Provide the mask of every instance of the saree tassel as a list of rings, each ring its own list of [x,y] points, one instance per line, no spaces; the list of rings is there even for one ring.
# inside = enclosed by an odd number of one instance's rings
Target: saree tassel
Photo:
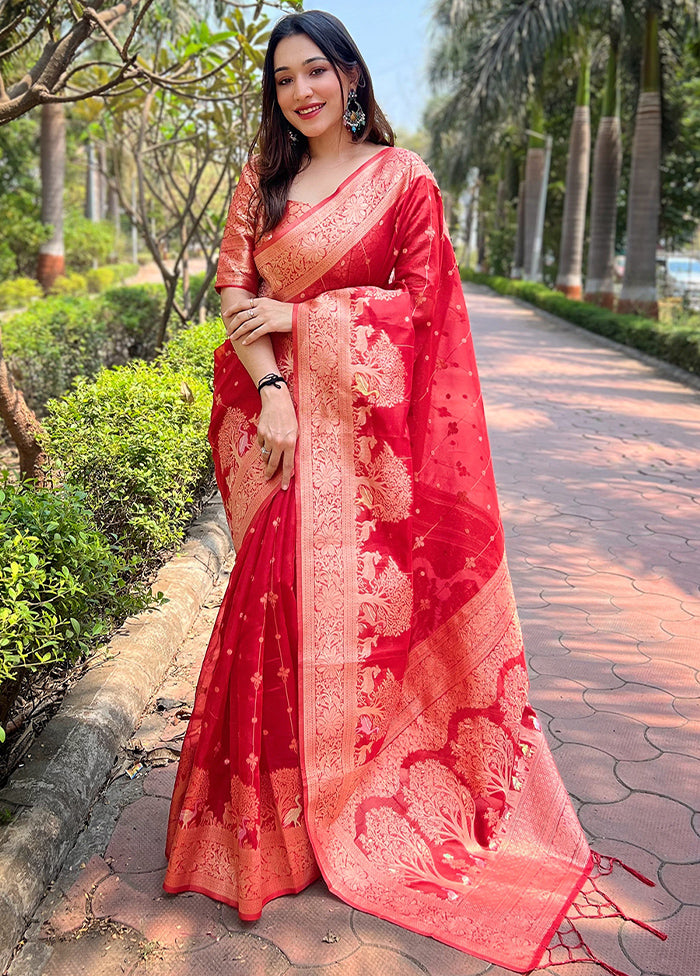
[[[618,858],[600,855],[598,852],[592,851],[592,855],[597,868],[597,876],[607,876],[611,874],[614,864],[617,864],[630,874],[646,885],[651,887],[655,887],[655,882],[628,865]],[[604,866],[603,861],[607,862]]]

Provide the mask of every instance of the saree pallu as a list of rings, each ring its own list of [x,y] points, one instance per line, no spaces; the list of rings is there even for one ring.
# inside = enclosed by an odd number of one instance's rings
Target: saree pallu
[[[238,557],[235,591],[225,599],[204,667],[171,808],[166,890],[203,890],[255,918],[266,899],[309,883],[320,869],[330,890],[351,905],[513,970],[535,968],[592,868],[592,856],[530,704],[522,641],[508,570],[474,353],[457,264],[444,227],[441,199],[430,170],[409,151],[388,148],[378,152],[317,207],[291,202],[280,226],[257,239],[250,204],[255,192],[255,171],[247,165],[233,201],[222,248],[217,285],[239,287],[295,304],[293,336],[274,337],[278,363],[292,390],[300,424],[293,491],[279,492],[279,477],[266,482],[255,436],[259,396],[228,343],[216,351],[214,403],[210,433],[219,483]]]

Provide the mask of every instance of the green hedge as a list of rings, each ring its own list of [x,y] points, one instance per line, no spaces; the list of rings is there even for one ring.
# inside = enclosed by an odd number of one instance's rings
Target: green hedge
[[[56,491],[12,483],[5,477],[0,480],[0,723],[4,720],[11,703],[34,671],[61,661],[73,661],[82,655],[118,620],[151,604],[154,600],[144,586],[130,584],[127,562],[120,552],[112,548],[105,535],[98,529],[81,493],[67,486]]]
[[[19,308],[26,306],[36,299],[43,297],[43,291],[36,279],[25,277],[16,277],[0,283],[0,310]]]
[[[124,552],[135,574],[151,567],[181,539],[195,494],[211,479],[211,456],[206,436],[212,400],[211,388],[201,376],[210,371],[214,340],[211,327],[203,326],[193,331],[189,349],[191,366],[182,352],[187,344],[180,342],[177,371],[166,356],[152,363],[135,363],[101,372],[95,381],[79,380],[67,396],[48,405],[46,446],[52,462],[64,482],[83,491],[100,529]]]
[[[215,278],[213,278],[210,283],[206,292],[204,303],[206,314],[209,318],[213,318],[219,315],[220,311],[220,297],[215,287]],[[196,295],[204,282],[205,276],[202,272],[191,276],[190,281],[190,295]]]
[[[575,324],[694,373],[700,373],[700,315],[682,323],[664,323],[638,315],[620,314],[589,303],[568,299],[564,295],[541,284],[494,276],[463,269],[462,276],[465,280],[486,285],[501,294],[517,297]]]
[[[69,394],[48,404],[45,440],[56,483],[62,484],[54,491],[0,481],[0,641],[0,741],[6,707],[31,671],[59,661],[71,661],[84,654],[116,621],[153,601],[140,581],[181,541],[198,492],[211,484],[212,465],[207,436],[211,398],[212,351],[224,338],[220,320],[193,327],[169,343],[161,357],[150,363],[140,362],[101,371],[94,381],[79,379]]]
[[[161,361],[165,362],[174,370],[184,372],[197,377],[211,388],[213,377],[213,350],[224,341],[226,335],[222,320],[219,317],[203,324],[185,329],[168,342],[161,357]]]
[[[54,297],[33,303],[31,307],[3,323],[3,339],[4,351],[17,382],[31,407],[41,413],[48,399],[60,397],[76,378],[94,376],[102,367],[126,362],[133,357],[148,358],[154,355],[159,319],[163,309],[164,292],[160,285],[144,285],[111,289],[96,298],[86,296]]]

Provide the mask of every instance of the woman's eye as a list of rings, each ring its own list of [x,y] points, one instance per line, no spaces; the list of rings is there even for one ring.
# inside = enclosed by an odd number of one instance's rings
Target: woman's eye
[[[317,67],[319,68],[315,68],[312,72],[312,75],[316,75],[319,74],[324,73],[326,69],[322,67]]]

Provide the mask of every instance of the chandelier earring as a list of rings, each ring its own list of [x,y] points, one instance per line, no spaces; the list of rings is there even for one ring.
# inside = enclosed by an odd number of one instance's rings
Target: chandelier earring
[[[288,131],[288,138],[290,142],[294,145],[298,142],[298,133],[294,128],[290,127]]]
[[[347,129],[352,132],[353,136],[363,129],[366,123],[366,117],[358,98],[356,90],[351,88],[348,94],[346,108],[343,117],[343,122]]]

